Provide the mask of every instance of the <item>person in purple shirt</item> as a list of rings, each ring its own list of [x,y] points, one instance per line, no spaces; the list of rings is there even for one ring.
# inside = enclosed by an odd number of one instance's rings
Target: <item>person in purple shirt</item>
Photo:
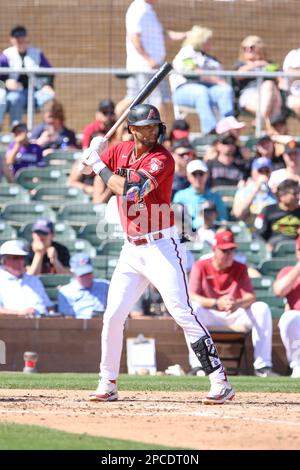
[[[18,25],[13,27],[10,33],[10,40],[11,46],[5,49],[0,55],[0,67],[9,67],[13,69],[25,68],[35,68],[39,67],[52,68],[48,60],[40,49],[32,46],[28,45],[27,31],[24,26]],[[28,77],[26,74],[12,73],[0,75],[0,79],[5,83],[6,93],[5,99],[0,101],[0,129],[2,124],[5,112],[9,110],[10,118],[10,123],[22,120],[22,116],[26,108],[28,95]],[[35,105],[39,108],[46,102],[54,97],[55,93],[53,87],[54,75],[35,77],[34,90]]]
[[[10,143],[6,153],[6,162],[14,175],[19,169],[24,168],[31,166],[45,166],[45,162],[43,161],[43,157],[42,150],[40,146],[29,141],[27,132],[27,128],[26,124],[16,121],[12,126],[11,131],[14,133],[15,137],[14,141]]]

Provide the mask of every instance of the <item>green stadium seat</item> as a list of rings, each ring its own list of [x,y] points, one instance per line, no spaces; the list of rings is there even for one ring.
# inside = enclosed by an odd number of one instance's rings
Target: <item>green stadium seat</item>
[[[78,150],[56,150],[45,156],[43,159],[48,165],[53,166],[61,166],[59,165],[67,166],[71,167],[76,160],[82,155],[82,151]]]
[[[21,169],[16,173],[16,182],[20,185],[26,189],[31,190],[42,184],[53,185],[57,184],[62,185],[67,185],[67,178],[65,174],[61,169],[55,167],[47,167],[39,168],[33,167]]]
[[[115,239],[117,240],[104,240],[99,247],[96,254],[100,255],[115,256],[119,256],[120,253],[124,243],[124,240],[119,240]]]
[[[235,185],[227,185],[229,186],[223,185],[225,186],[216,186],[211,189],[212,192],[216,192],[221,196],[223,201],[229,210],[232,208],[233,202],[234,197],[237,190],[237,186]]]
[[[266,302],[270,308],[272,313],[272,318],[280,318],[280,317],[283,313],[285,309],[286,300],[285,299],[281,297],[275,296],[275,294],[270,292],[268,293],[262,291],[256,293],[256,300]]]
[[[5,204],[18,201],[19,202],[26,202],[26,203],[30,201],[30,196],[27,190],[25,189],[21,186],[17,184],[10,184],[6,185],[1,183],[0,188],[0,206],[3,206]]]
[[[236,243],[247,242],[251,242],[252,240],[252,235],[250,231],[246,225],[243,221],[227,221],[221,223],[221,227],[227,228],[231,230],[234,234],[235,239]]]
[[[261,261],[268,258],[268,254],[265,241],[259,240],[260,239],[256,239],[249,242],[240,241],[238,242],[239,246],[238,251],[243,253],[246,256],[248,264],[253,266],[258,267]],[[235,239],[238,240],[238,235]]]
[[[272,257],[282,257],[286,256],[291,257],[295,256],[296,247],[295,242],[295,240],[287,240],[281,242],[277,244],[272,253]]]
[[[2,242],[12,239],[16,239],[17,237],[17,233],[16,229],[7,222],[4,220],[0,220],[0,239],[4,241]]]
[[[67,247],[71,255],[71,256],[77,253],[81,253],[83,252],[87,254],[88,256],[92,258],[96,256],[96,250],[91,244],[88,240],[76,238],[75,240],[64,240],[63,244]]]
[[[82,191],[78,188],[74,187],[70,187],[58,185],[46,185],[42,184],[33,189],[33,193],[31,196],[31,200],[41,201],[49,205],[54,209],[58,209],[64,204],[70,202],[81,203],[85,203],[89,202],[89,196]]]
[[[55,225],[55,234],[54,238],[56,241],[64,243],[64,241],[72,241],[76,239],[76,233],[74,229],[70,226],[67,224],[63,222],[56,222]],[[18,230],[18,236],[19,236],[25,239],[29,242],[31,242],[32,238],[32,227],[34,222],[30,222],[21,226]]]
[[[262,276],[255,278],[251,278],[251,282],[254,289],[256,293],[260,293],[263,292],[265,293],[272,292],[272,288],[274,280],[274,278],[269,276]]]
[[[199,241],[190,241],[186,243],[186,247],[193,255],[195,260],[197,260],[201,258],[201,256],[206,255],[204,254],[212,253],[212,246],[205,242],[204,243]]]
[[[88,223],[96,223],[103,222],[105,217],[106,204],[93,204],[91,201],[86,203],[74,203],[64,204],[59,210],[57,214],[57,219],[68,223],[78,231],[81,227]]]
[[[97,278],[102,278],[110,280],[113,273],[117,264],[118,258],[118,256],[112,257],[113,256],[103,255],[98,255],[92,259],[92,262],[94,270],[94,276]]]
[[[263,260],[259,266],[258,265],[258,270],[264,275],[273,277],[275,278],[280,270],[284,267],[290,265],[295,265],[297,260],[296,257],[287,257],[283,258],[275,258],[268,260]]]
[[[38,276],[41,281],[43,284],[46,291],[51,301],[55,303],[57,302],[58,294],[58,288],[61,286],[69,283],[72,277],[71,275],[61,274],[44,274]]]
[[[1,215],[3,219],[9,222],[13,227],[19,227],[23,225],[27,222],[34,222],[37,218],[44,217],[49,219],[55,223],[56,216],[54,211],[46,205],[40,202],[31,202],[29,203],[13,203],[7,204],[3,207]]]

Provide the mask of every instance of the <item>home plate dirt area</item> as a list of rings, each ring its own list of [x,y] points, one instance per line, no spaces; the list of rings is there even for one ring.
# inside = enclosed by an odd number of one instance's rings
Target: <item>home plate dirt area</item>
[[[203,393],[187,392],[120,392],[120,401],[108,403],[96,403],[88,401],[87,391],[27,390],[0,390],[0,421],[39,425],[71,432],[171,446],[175,448],[204,449],[300,449],[300,394],[264,393],[238,393],[234,400],[222,406],[205,406],[200,403]]]

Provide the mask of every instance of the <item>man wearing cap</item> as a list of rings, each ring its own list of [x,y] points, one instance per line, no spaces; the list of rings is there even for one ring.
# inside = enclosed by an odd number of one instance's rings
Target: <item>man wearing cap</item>
[[[300,293],[300,237],[297,237],[295,245],[295,253],[297,260],[296,266],[287,266],[281,269],[278,274],[274,283],[273,288],[275,295],[287,298],[287,303],[286,308],[279,321],[279,326],[281,338],[286,350],[288,362],[291,369],[291,378],[300,378]]]
[[[190,142],[186,139],[181,139],[179,140],[175,140],[172,146],[171,151],[173,157],[175,162],[175,170],[173,183],[172,188],[172,201],[174,198],[174,196],[177,192],[190,186],[190,183],[187,178],[186,172],[186,168],[187,164],[195,158],[195,152]]]
[[[51,66],[47,58],[39,48],[28,46],[27,31],[24,26],[18,25],[12,28],[10,34],[10,40],[11,46],[4,50],[0,55],[0,67],[9,67],[14,69],[25,68],[50,68]],[[11,72],[10,74],[1,77],[5,82],[7,92],[6,97],[6,103],[0,104],[0,128],[2,124],[5,111],[9,110],[11,123],[16,120],[20,121],[27,105],[28,93],[28,75]],[[40,76],[34,78],[34,94],[35,102],[38,108],[42,107],[44,103],[53,98],[55,93],[53,87],[54,75]]]
[[[93,138],[99,135],[103,136],[109,131],[116,121],[115,109],[115,105],[112,100],[108,99],[103,99],[99,104],[98,109],[95,115],[95,121],[91,122],[85,127],[83,132],[82,147],[84,149],[88,148],[92,139]]]
[[[71,257],[70,264],[74,277],[69,284],[63,286],[59,289],[58,302],[58,311],[62,314],[79,318],[91,318],[97,313],[104,313],[106,308],[108,291],[109,285],[109,281],[102,279],[94,279],[93,272],[93,267],[90,258],[85,253],[78,253]]]
[[[32,166],[37,167],[44,167],[45,163],[43,160],[42,148],[36,143],[31,143],[28,137],[28,133],[26,124],[18,121],[14,121],[12,125],[11,130],[15,137],[14,141],[9,144],[6,154],[6,162],[14,175],[18,170]]]
[[[216,207],[219,221],[228,220],[228,216],[227,209],[219,194],[206,190],[206,184],[208,176],[208,168],[205,162],[198,159],[189,162],[186,168],[187,174],[187,178],[190,183],[190,187],[177,192],[174,197],[173,203],[179,203],[187,206],[188,211],[192,219],[192,225],[194,229],[199,228],[203,222],[200,216],[201,207],[204,202],[209,201],[213,203]]]
[[[21,240],[10,240],[3,243],[0,248],[1,265],[0,270],[0,314],[13,314],[23,316],[45,315],[52,306],[52,303],[48,297],[40,280],[35,276],[27,274],[25,268],[25,260],[28,252]]]
[[[32,227],[32,242],[27,260],[27,272],[32,275],[37,275],[50,273],[55,274],[70,274],[70,270],[69,266],[70,256],[68,249],[63,245],[55,241],[54,240],[54,223],[47,219],[42,218],[37,220]]]
[[[298,182],[290,179],[286,179],[278,186],[276,194],[277,199],[277,203],[267,206],[256,216],[254,224],[258,234],[260,236],[266,241],[268,250],[271,251],[275,248],[277,244],[283,241],[296,239],[300,232],[300,209],[299,198],[300,190]]]
[[[287,179],[291,179],[294,180],[300,184],[300,143],[292,139],[289,143],[287,143],[284,149],[283,158],[286,167],[273,171],[270,179],[269,184],[274,193],[277,189],[280,183]]]
[[[239,331],[247,331],[252,330],[252,338],[254,350],[254,363],[255,375],[263,377],[273,375],[271,355],[272,345],[272,319],[270,310],[267,304],[263,302],[256,302],[252,284],[247,272],[247,266],[234,260],[235,250],[238,246],[234,241],[233,233],[229,230],[223,230],[216,233],[213,245],[213,256],[205,259],[201,259],[195,262],[192,269],[189,282],[189,290],[195,313],[199,321],[203,322],[207,328],[218,327]]]
[[[268,205],[276,203],[276,199],[268,184],[272,169],[272,163],[270,159],[266,157],[261,157],[253,160],[251,170],[251,178],[248,178],[246,185],[238,189],[234,197],[232,213],[239,220],[243,220],[252,231],[254,231],[254,220],[257,214],[261,212],[263,208]]]

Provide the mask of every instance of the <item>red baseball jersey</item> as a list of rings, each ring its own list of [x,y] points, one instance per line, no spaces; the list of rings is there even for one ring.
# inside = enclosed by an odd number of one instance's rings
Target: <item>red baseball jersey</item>
[[[222,296],[227,295],[236,300],[242,298],[245,293],[254,293],[250,278],[249,278],[246,265],[238,262],[234,260],[231,267],[221,271],[217,270],[212,263],[213,258],[207,258],[209,259],[199,260],[193,265],[189,281],[189,288],[190,292],[202,296],[209,298],[218,298]]]
[[[161,144],[156,144],[154,148],[151,152],[143,154],[139,159],[133,161],[134,141],[125,141],[112,146],[101,155],[102,160],[113,173],[122,168],[137,170],[145,175],[151,182],[152,190],[141,199],[138,203],[126,201],[123,197],[117,195],[118,206],[121,222],[124,231],[129,235],[133,237],[140,236],[151,232],[155,232],[174,225],[174,214],[170,207],[171,201],[171,194],[175,165],[172,155]]]
[[[288,294],[286,296],[290,309],[296,310],[300,310],[300,280],[296,280],[292,286],[292,288]],[[276,278],[277,281],[286,275],[287,275],[290,270],[295,266],[286,266],[280,270]]]

